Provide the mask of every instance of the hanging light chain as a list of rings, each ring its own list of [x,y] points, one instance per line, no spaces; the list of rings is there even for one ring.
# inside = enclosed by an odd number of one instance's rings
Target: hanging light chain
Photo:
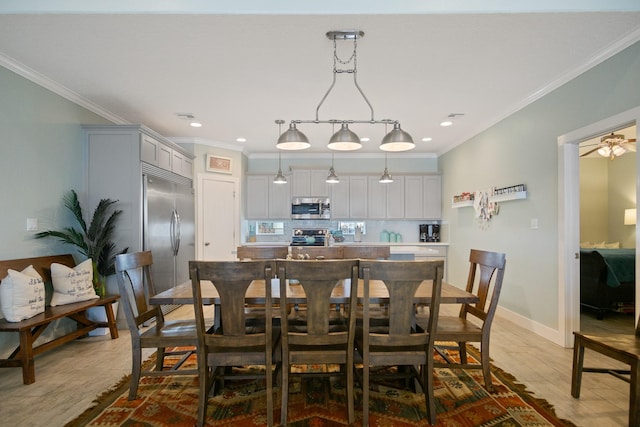
[[[340,59],[337,53],[337,39],[335,36],[333,39],[334,54],[333,52],[333,73],[357,73],[357,38],[353,39],[354,44],[352,53],[349,59],[345,60]],[[345,66],[353,62],[353,68],[349,69],[339,69],[336,64],[341,64]]]

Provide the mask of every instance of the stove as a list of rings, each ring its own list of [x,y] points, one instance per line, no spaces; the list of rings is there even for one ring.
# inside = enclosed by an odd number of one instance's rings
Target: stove
[[[325,246],[325,237],[328,232],[328,229],[294,229],[291,244],[291,246]]]

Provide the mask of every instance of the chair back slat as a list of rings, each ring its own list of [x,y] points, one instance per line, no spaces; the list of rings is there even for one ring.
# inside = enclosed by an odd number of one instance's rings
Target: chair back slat
[[[239,246],[237,249],[237,258],[240,260],[256,260],[279,259],[286,259],[288,252],[288,246]]]
[[[506,257],[504,253],[493,252],[471,249],[469,259],[470,263],[468,280],[466,290],[478,296],[479,302],[472,304],[463,304],[459,315],[465,319],[468,313],[478,318],[484,322],[485,327],[489,327],[495,314],[497,307],[504,276],[506,261]]]
[[[194,296],[196,321],[204,327],[204,319],[202,311],[202,300],[201,293],[202,286],[214,286],[220,297],[220,325],[216,325],[222,328],[218,334],[213,334],[212,338],[216,339],[216,335],[230,337],[243,337],[247,334],[245,308],[245,299],[247,290],[253,280],[265,280],[265,313],[271,311],[271,271],[270,262],[262,260],[255,261],[190,261],[190,271]],[[255,342],[264,341],[264,337],[260,338],[255,337]],[[220,344],[223,342],[221,337]]]
[[[381,345],[385,343],[392,345],[399,342],[410,344],[427,343],[428,336],[422,333],[416,334],[415,325],[415,317],[414,298],[417,290],[423,281],[433,281],[432,307],[430,311],[430,317],[435,317],[431,321],[436,324],[439,306],[444,261],[374,261],[360,260],[360,277],[364,279],[365,296],[363,304],[368,305],[368,294],[371,280],[381,280],[387,288],[389,293],[389,320],[388,331],[384,334],[370,333],[371,344]],[[365,329],[369,326],[366,321],[368,310],[365,311]],[[407,338],[415,334],[415,338]]]
[[[125,303],[123,308],[130,330],[133,334],[141,325],[150,320],[155,319],[158,325],[162,326],[164,322],[164,318],[161,310],[159,306],[149,304],[149,298],[156,294],[155,288],[151,273],[151,267],[153,263],[152,253],[148,251],[122,254],[116,256],[115,263],[118,285],[122,301]]]
[[[302,287],[306,296],[306,328],[305,335],[328,335],[330,328],[331,294],[335,287],[342,283],[352,289],[357,289],[357,272],[358,260],[324,260],[320,261],[310,260],[306,261],[296,260],[277,261],[278,273],[280,280],[280,294],[283,320],[287,318],[286,311],[288,309],[286,301],[286,279],[296,279],[300,285],[293,285]],[[283,333],[288,330],[284,324]],[[346,331],[339,334],[346,336]]]

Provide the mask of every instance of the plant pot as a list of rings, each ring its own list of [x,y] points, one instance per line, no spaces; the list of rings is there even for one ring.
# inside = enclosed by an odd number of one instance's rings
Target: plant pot
[[[99,306],[101,307],[92,307],[87,310],[87,318],[92,321],[97,322],[106,322],[107,320],[105,307]],[[101,327],[93,330],[88,333],[89,336],[102,336],[106,335],[110,333],[109,327]],[[119,302],[117,301],[112,304],[112,308],[115,316],[117,316]]]

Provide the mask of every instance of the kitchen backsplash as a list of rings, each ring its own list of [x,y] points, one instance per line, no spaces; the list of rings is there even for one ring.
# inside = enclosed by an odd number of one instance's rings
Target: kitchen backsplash
[[[361,241],[375,243],[381,242],[381,235],[384,231],[391,233],[399,234],[403,243],[419,243],[419,224],[441,224],[441,241],[446,243],[448,235],[446,225],[439,221],[415,220],[417,221],[400,221],[366,220],[366,233],[362,234]],[[242,226],[242,243],[253,241],[257,242],[274,243],[290,242],[293,229],[300,228],[325,228],[331,230],[338,230],[340,221],[336,220],[302,220],[268,221],[277,224],[282,224],[282,234],[265,234],[255,233],[256,227],[256,221],[251,221],[245,220]],[[352,235],[344,235],[345,242],[354,242],[354,236]]]

